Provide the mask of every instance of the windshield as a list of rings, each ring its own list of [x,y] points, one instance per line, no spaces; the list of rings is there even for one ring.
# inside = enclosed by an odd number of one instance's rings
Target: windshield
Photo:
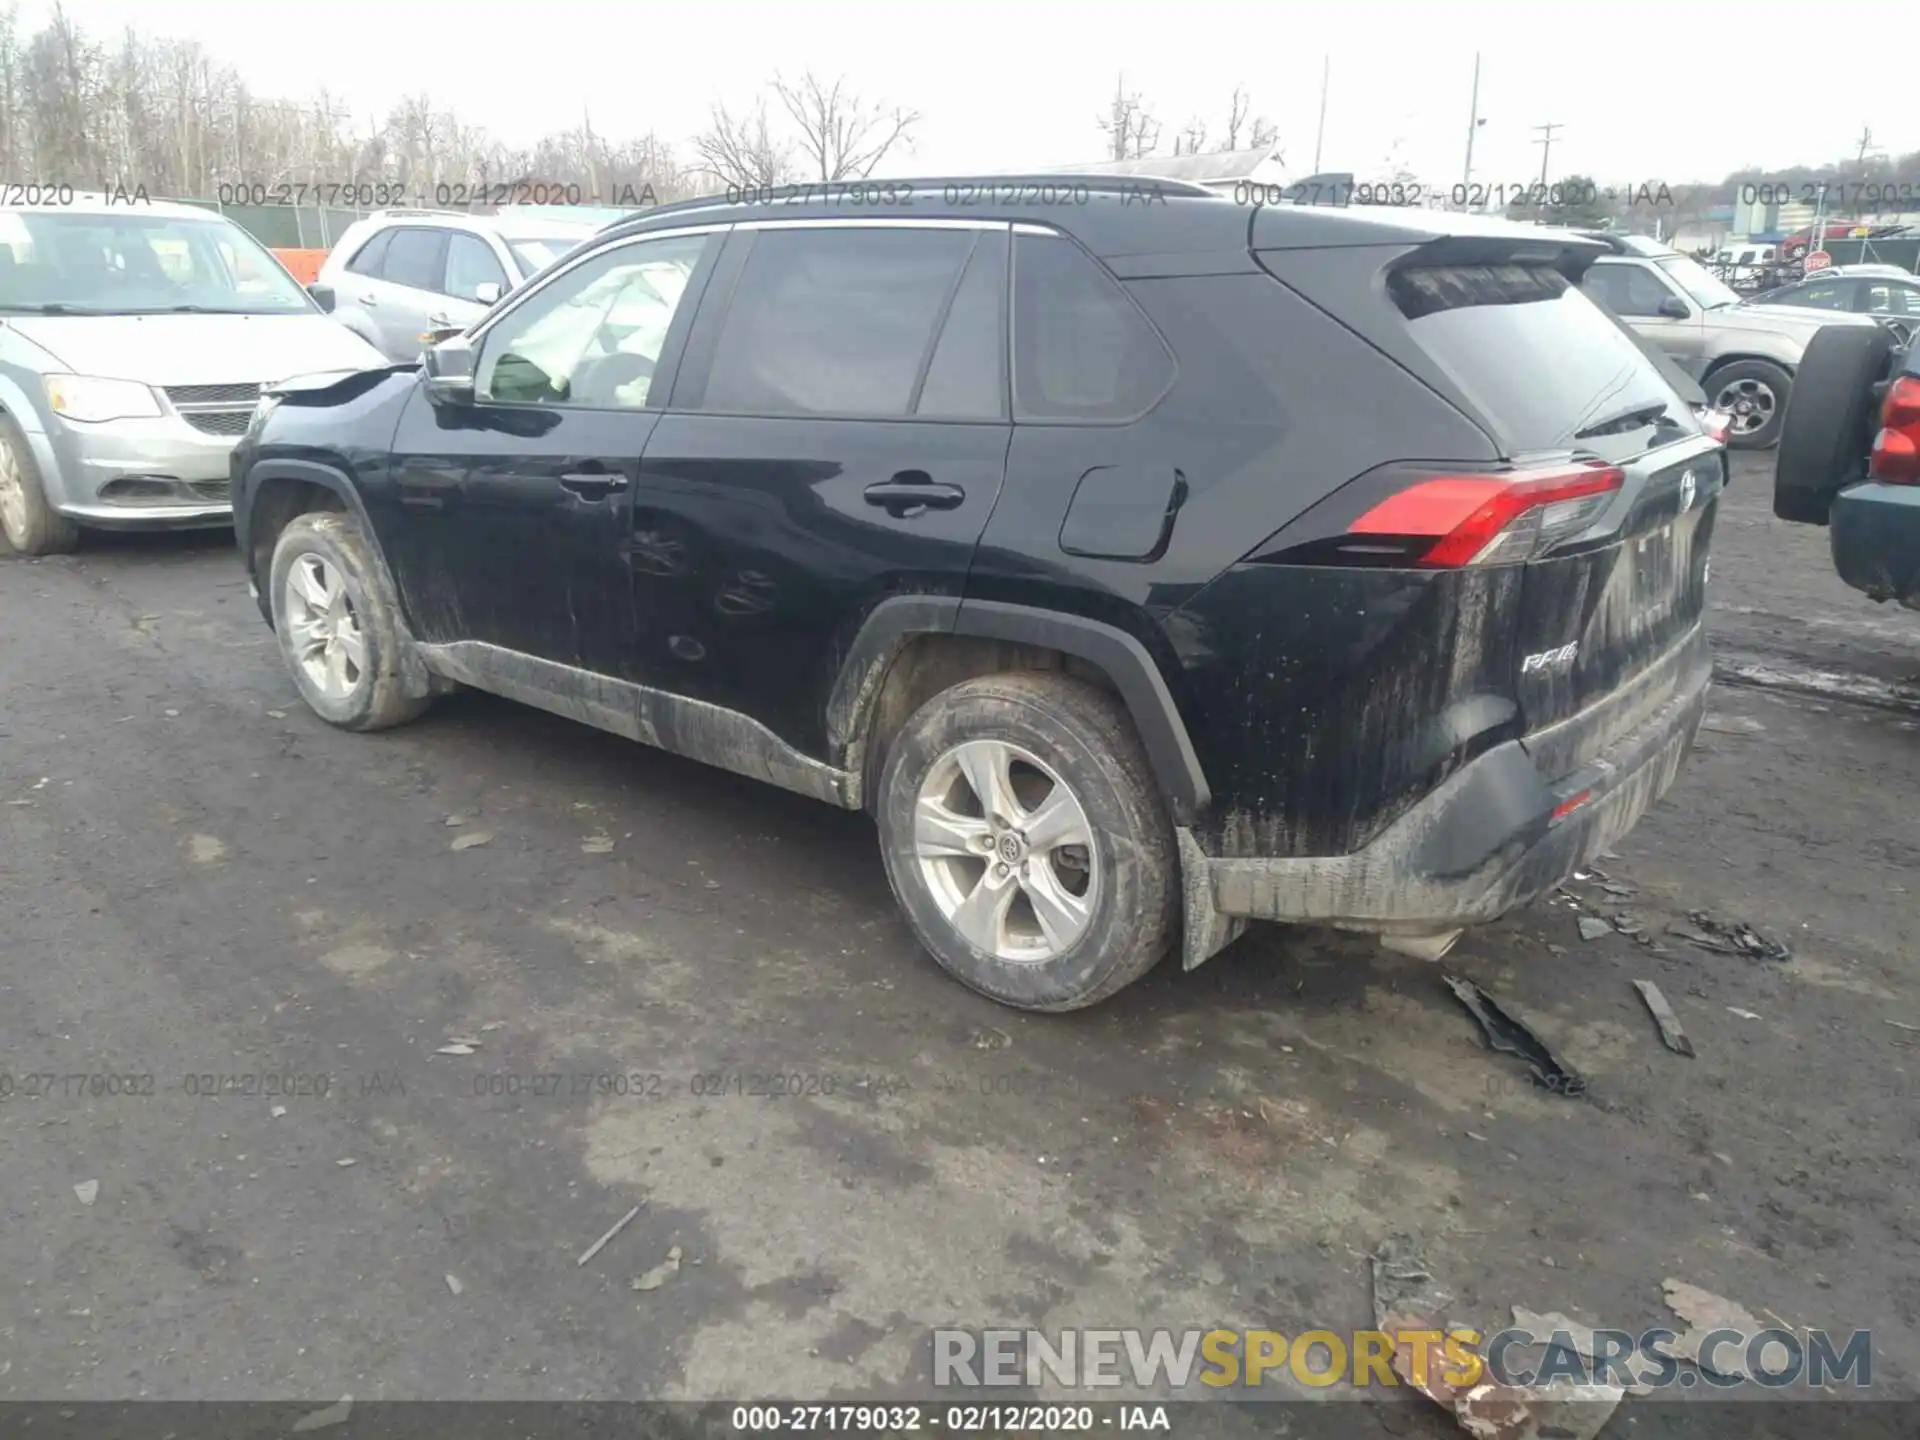
[[[573,250],[581,241],[576,237],[506,237],[507,245],[525,275],[530,277]]]
[[[311,313],[313,303],[264,248],[230,221],[144,214],[52,213],[41,211],[0,211],[0,310],[117,314],[166,313],[176,311],[247,314]]]
[[[1721,308],[1740,303],[1741,296],[1690,257],[1676,255],[1659,258],[1655,263],[1697,303],[1707,309]]]

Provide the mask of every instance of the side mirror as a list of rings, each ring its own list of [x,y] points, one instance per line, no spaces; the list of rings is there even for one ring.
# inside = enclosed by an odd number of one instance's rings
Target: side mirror
[[[333,286],[316,282],[307,286],[308,292],[323,311],[329,313],[334,310],[337,296]]]
[[[498,301],[504,292],[501,284],[497,282],[483,282],[475,286],[472,298],[478,303],[489,306]]]
[[[1685,320],[1690,318],[1692,313],[1688,305],[1676,296],[1669,296],[1661,302],[1656,313],[1661,317],[1677,320]]]
[[[434,343],[423,352],[423,363],[429,396],[438,402],[458,405],[472,403],[475,393],[475,355],[470,339],[457,335]]]

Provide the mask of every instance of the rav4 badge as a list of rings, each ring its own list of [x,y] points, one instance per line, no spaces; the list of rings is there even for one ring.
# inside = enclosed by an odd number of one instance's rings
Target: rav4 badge
[[[1525,674],[1570,666],[1577,653],[1579,643],[1575,642],[1559,648],[1536,653],[1524,657],[1520,673]]]

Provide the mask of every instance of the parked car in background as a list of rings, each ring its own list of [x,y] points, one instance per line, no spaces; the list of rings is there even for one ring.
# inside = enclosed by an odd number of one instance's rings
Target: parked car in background
[[[304,372],[347,372],[386,363],[380,353],[330,320],[263,246],[232,222],[201,208],[160,203],[114,204],[82,195],[61,206],[0,207],[0,530],[13,550],[38,556],[72,549],[83,526],[124,529],[223,525],[230,521],[229,455],[250,419],[261,384]]]
[[[464,328],[478,320],[494,302],[595,233],[593,225],[553,216],[496,218],[449,211],[404,209],[379,212],[352,225],[338,240],[310,290],[337,319],[395,361],[418,360],[428,332]]]
[[[1432,958],[1474,925],[1529,902],[1627,831],[1678,774],[1707,701],[1704,585],[1726,454],[1634,337],[1581,293],[1576,280],[1600,248],[1573,235],[1444,211],[1241,205],[1173,180],[1145,207],[1131,178],[1053,175],[1040,184],[892,180],[860,215],[800,190],[779,207],[690,201],[611,228],[412,366],[270,395],[235,457],[239,552],[295,685],[315,714],[349,731],[400,725],[456,683],[488,690],[876,817],[884,865],[909,925],[950,975],[1012,1007],[1063,1011],[1097,1002],[1148,971],[1170,947],[1197,966],[1255,919],[1339,925]],[[1062,185],[1086,203],[1044,203]]]
[[[1920,276],[1892,265],[1862,264],[1819,270],[1804,279],[1753,297],[1756,304],[1785,305],[1833,312],[1870,314],[1892,333],[1900,344],[1909,340],[1920,317]]]
[[[1776,460],[1774,511],[1783,520],[1829,526],[1831,554],[1841,580],[1879,602],[1891,600],[1920,611],[1920,364],[1911,345],[1900,345],[1888,332],[1834,328],[1820,333],[1806,351]]]
[[[1875,326],[1869,316],[1746,300],[1693,259],[1646,237],[1584,231],[1608,249],[1587,271],[1582,286],[1643,335],[1657,343],[1686,371],[1698,378],[1714,409],[1730,415],[1729,443],[1737,448],[1765,448],[1777,442],[1796,370],[1805,347],[1824,324]]]

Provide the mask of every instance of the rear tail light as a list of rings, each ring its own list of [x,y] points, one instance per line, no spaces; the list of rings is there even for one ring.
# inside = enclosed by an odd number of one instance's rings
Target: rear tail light
[[[1870,458],[1869,472],[1872,478],[1889,484],[1920,484],[1920,377],[1900,376],[1889,389],[1882,406],[1880,430],[1875,439]]]
[[[1731,431],[1731,416],[1726,412],[1708,409],[1700,409],[1697,413],[1701,428],[1710,438],[1719,443],[1725,444]]]
[[[1625,481],[1621,468],[1599,464],[1581,464],[1549,469],[1520,470],[1498,475],[1445,475],[1419,481],[1368,510],[1348,527],[1349,534],[1388,538],[1404,546],[1407,558],[1423,569],[1524,563],[1583,530],[1602,512]]]

